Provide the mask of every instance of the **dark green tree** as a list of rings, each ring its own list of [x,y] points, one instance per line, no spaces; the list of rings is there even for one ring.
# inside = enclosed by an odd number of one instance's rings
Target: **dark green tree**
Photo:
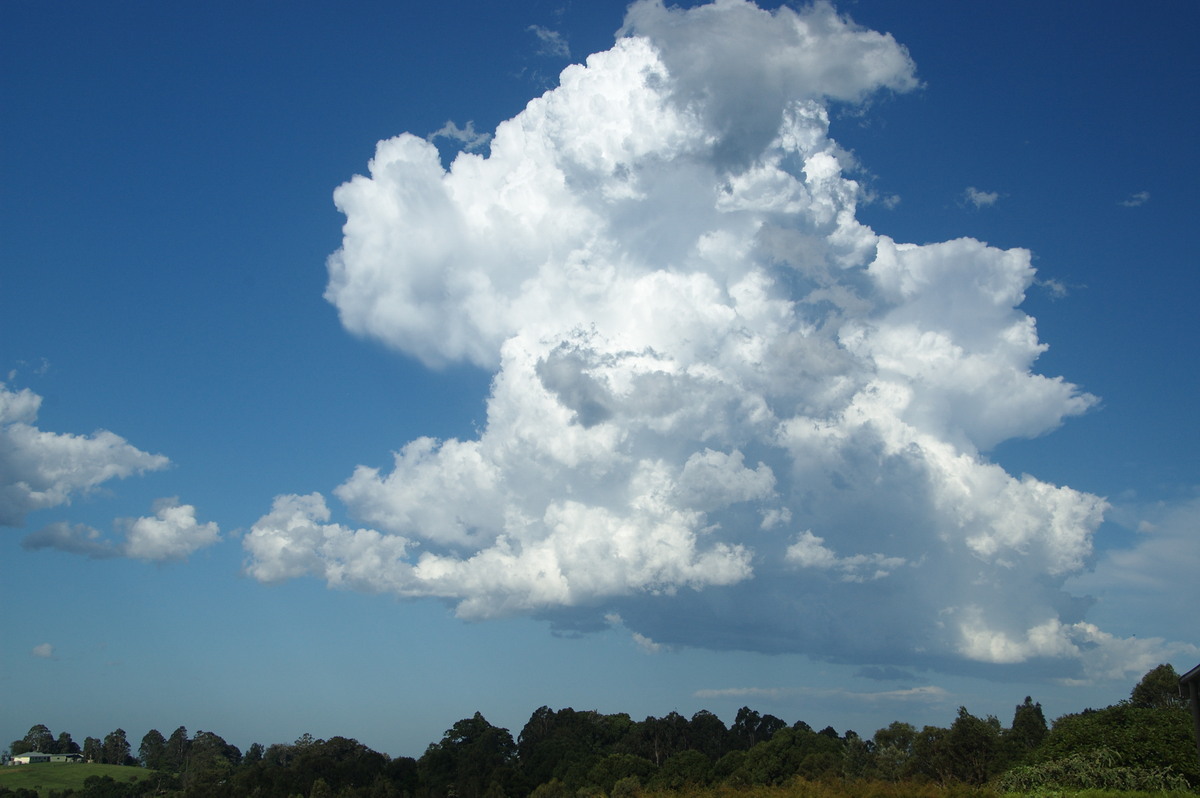
[[[1157,709],[1162,708],[1185,707],[1186,703],[1179,691],[1179,676],[1171,664],[1160,664],[1145,674],[1131,692],[1131,703],[1136,707]]]
[[[152,729],[143,736],[139,748],[139,759],[142,766],[152,770],[164,770],[166,758],[166,738],[156,729]]]
[[[692,716],[689,726],[689,750],[699,751],[714,762],[730,750],[729,730],[718,716],[706,710],[700,710]]]
[[[733,724],[729,730],[732,745],[743,748],[748,749],[761,742],[768,741],[777,732],[787,727],[786,723],[780,719],[770,714],[764,716],[746,706],[738,710]]]
[[[185,790],[190,795],[214,796],[223,793],[233,773],[241,758],[240,750],[213,732],[198,731],[189,742],[183,768],[180,772],[180,777]]]
[[[520,771],[527,786],[531,789],[555,779],[563,783],[565,789],[575,790],[584,785],[589,771],[602,758],[612,752],[635,725],[627,714],[605,715],[595,711],[577,711],[570,708],[554,711],[544,705],[534,712],[520,733],[517,746]]]
[[[166,743],[166,748],[163,761],[163,769],[173,773],[181,773],[185,766],[190,742],[187,730],[183,725],[172,732]]]
[[[1012,766],[1028,761],[1048,733],[1048,727],[1040,703],[1034,703],[1028,695],[1022,704],[1016,706],[1011,727],[1003,731],[1001,737],[1001,759],[997,770],[1002,771]]]
[[[302,784],[321,778],[325,779],[332,791],[338,793],[348,790],[358,791],[369,788],[386,769],[387,765],[386,757],[353,739],[336,736],[326,740],[318,740],[297,753],[291,769],[297,773]]]
[[[946,739],[947,749],[953,777],[967,784],[979,786],[985,784],[994,773],[994,766],[1000,746],[1000,723],[992,716],[982,719],[972,715],[965,707],[959,707],[957,718],[951,726]]]
[[[1128,701],[1099,710],[1086,710],[1080,713],[1066,715],[1056,719],[1034,758],[1035,763],[1050,762],[1102,749],[1112,752],[1115,767],[1152,766],[1170,768],[1172,772],[1184,776],[1193,787],[1200,786],[1200,764],[1197,760],[1192,720],[1188,711],[1181,707],[1152,708],[1135,706]]]
[[[941,727],[926,725],[915,735],[912,745],[912,755],[906,775],[914,775],[944,784],[954,779],[955,769],[950,757],[948,742],[949,729]]]
[[[889,781],[898,781],[909,774],[913,769],[914,746],[918,733],[915,727],[907,723],[896,721],[883,729],[877,730],[874,736],[874,764],[877,777]]]
[[[634,724],[616,748],[618,752],[631,754],[651,761],[657,767],[673,754],[689,748],[690,727],[688,719],[676,712],[672,712],[662,718],[648,717],[642,722]]]
[[[252,765],[262,761],[264,757],[264,746],[260,743],[254,742],[248,748],[243,757],[242,765]]]
[[[394,785],[401,794],[409,796],[416,795],[420,782],[417,761],[410,757],[396,757],[387,762],[384,769],[384,775],[390,784]]]
[[[843,759],[842,770],[845,777],[851,779],[859,779],[871,777],[877,777],[873,741],[861,739],[855,732],[848,730],[844,737]]]
[[[63,754],[79,754],[81,751],[80,746],[74,741],[69,733],[64,731],[59,734],[54,747],[54,753]]]
[[[49,728],[42,724],[33,725],[22,739],[14,741],[10,744],[10,752],[15,755],[31,752],[48,753],[53,753],[54,738]]]
[[[709,757],[700,751],[693,749],[687,749],[671,755],[650,779],[648,785],[652,789],[673,791],[678,793],[690,788],[703,787],[708,783],[713,764]]]
[[[103,764],[122,765],[128,765],[135,764],[127,738],[124,730],[119,728],[106,735],[102,745],[101,760]]]
[[[732,784],[751,785],[780,785],[795,777],[815,779],[831,775],[840,775],[843,743],[839,738],[813,732],[811,728],[794,726],[777,731],[768,740],[758,743],[747,752],[740,766],[728,779]],[[720,771],[723,760],[715,768]]]
[[[584,782],[585,787],[597,788],[606,794],[611,792],[617,782],[625,778],[636,778],[642,785],[657,770],[654,764],[643,757],[625,753],[612,753],[598,760],[589,771]]]
[[[446,731],[441,741],[430,746],[418,761],[418,768],[423,786],[435,797],[452,796],[459,798],[482,798],[495,781],[508,795],[517,793],[517,775],[514,769],[517,748],[508,730],[493,726],[477,711],[472,718],[460,720]]]
[[[99,739],[88,736],[85,740],[82,750],[83,757],[87,762],[98,763],[102,763],[103,755],[103,747],[102,743]]]

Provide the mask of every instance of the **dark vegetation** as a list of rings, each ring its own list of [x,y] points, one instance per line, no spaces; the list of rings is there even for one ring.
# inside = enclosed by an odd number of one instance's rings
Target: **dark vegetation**
[[[869,738],[827,727],[820,730],[742,708],[730,727],[707,710],[687,718],[676,713],[635,721],[628,715],[540,707],[516,737],[478,714],[457,722],[419,758],[389,757],[348,738],[315,739],[306,734],[292,744],[252,745],[244,753],[213,732],[175,729],[168,737],[153,729],[142,738],[135,758],[123,729],[77,745],[65,731],[56,737],[40,724],[10,746],[13,755],[29,751],[81,753],[91,762],[141,767],[138,780],[83,774],[83,766],[46,764],[7,768],[0,772],[0,796],[114,798],[147,795],[193,798],[646,798],[685,794],[692,798],[982,798],[1002,793],[1069,794],[1097,798],[1113,793],[1196,792],[1200,787],[1200,767],[1188,708],[1178,694],[1175,670],[1164,664],[1146,674],[1126,701],[1101,709],[1065,715],[1049,726],[1039,705],[1028,697],[1017,706],[1007,728],[996,717],[975,717],[964,706],[946,728],[894,722]],[[53,788],[48,777],[38,792],[9,776],[41,768],[78,772],[82,780],[74,787]]]

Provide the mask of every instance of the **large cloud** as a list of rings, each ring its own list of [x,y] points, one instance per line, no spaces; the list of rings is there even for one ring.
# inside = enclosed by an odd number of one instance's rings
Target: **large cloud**
[[[73,496],[91,491],[106,481],[167,467],[170,461],[164,456],[146,453],[136,448],[114,433],[104,430],[85,436],[47,432],[34,426],[42,398],[28,389],[13,391],[0,382],[0,526],[22,526],[27,514],[33,511],[68,504]]]
[[[843,173],[844,155],[829,137],[827,104],[915,86],[914,65],[892,37],[857,28],[825,5],[768,12],[738,0],[686,10],[636,2],[615,46],[563,71],[559,85],[497,128],[488,157],[464,152],[445,170],[433,145],[408,133],[379,143],[368,172],[337,189],[335,203],[347,217],[342,248],[330,258],[327,294],[346,327],[434,365],[463,360],[495,371],[486,427],[475,441],[418,439],[400,448],[389,471],[361,467],[334,493],[368,529],[336,525],[322,495],[282,496],[245,538],[249,573],[268,581],[311,574],[350,588],[449,599],[466,618],[526,612],[584,628],[615,612],[634,630],[657,643],[799,651],[850,661],[961,665],[1053,664],[1062,674],[1098,647],[1119,654],[1122,642],[1083,621],[1084,607],[1062,590],[1063,580],[1085,568],[1106,504],[1100,497],[1005,472],[985,456],[1000,440],[1043,435],[1096,401],[1068,382],[1031,371],[1044,346],[1020,305],[1034,278],[1029,253],[963,239],[923,246],[895,242],[856,221],[858,186]]]

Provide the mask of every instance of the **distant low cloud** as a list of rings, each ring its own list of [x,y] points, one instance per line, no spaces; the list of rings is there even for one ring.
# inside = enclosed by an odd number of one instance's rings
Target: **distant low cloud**
[[[54,657],[54,646],[49,643],[43,643],[34,647],[31,652],[34,657],[46,659],[50,659]]]
[[[527,29],[535,35],[539,42],[538,55],[566,58],[570,56],[570,48],[565,38],[560,32],[537,25],[532,25]]]
[[[965,199],[976,208],[980,208],[994,205],[1000,197],[999,192],[989,192],[980,190],[973,186],[969,186],[966,190],[964,194]]]
[[[1135,623],[1140,630],[1137,640],[1128,641],[1127,656],[1140,659],[1146,671],[1163,661],[1200,660],[1200,647],[1166,642],[1177,636],[1177,630],[1188,628],[1194,620],[1190,609],[1200,605],[1200,585],[1193,576],[1200,571],[1200,548],[1197,544],[1197,531],[1200,526],[1200,489],[1194,488],[1192,495],[1176,501],[1151,505],[1119,505],[1113,509],[1114,521],[1134,532],[1128,545],[1109,548],[1098,556],[1094,569],[1074,576],[1068,584],[1072,591],[1103,596],[1100,603],[1105,616],[1132,626],[1137,619],[1154,619],[1155,626],[1147,628],[1144,620]],[[1171,595],[1171,601],[1164,607],[1161,600],[1164,595]],[[1157,653],[1160,661],[1150,662]]]
[[[855,674],[856,677],[870,679],[878,681],[903,681],[912,682],[917,680],[916,676],[909,672],[899,668],[888,666],[881,667],[877,666],[870,666],[859,669]]]
[[[1085,620],[1087,602],[1066,593],[1063,582],[1087,569],[1108,503],[1099,496],[1005,471],[986,455],[1003,440],[1043,436],[1099,401],[1066,379],[1033,370],[1045,347],[1022,303],[1036,278],[1027,249],[1002,250],[967,237],[919,246],[876,233],[856,219],[861,188],[844,174],[844,151],[829,136],[828,102],[853,103],[918,86],[909,53],[890,36],[854,26],[826,4],[766,11],[739,0],[683,9],[645,0],[632,5],[615,46],[563,71],[558,85],[497,128],[487,157],[466,152],[445,169],[432,144],[408,133],[378,143],[369,171],[336,189],[334,202],[347,217],[342,247],[329,258],[326,295],[346,328],[434,366],[467,362],[493,372],[486,424],[474,439],[400,441],[386,466],[360,466],[332,492],[357,525],[339,523],[322,493],[280,495],[244,538],[247,573],[265,582],[312,576],[336,587],[448,601],[464,619],[530,614],[565,630],[603,628],[606,614],[656,645],[805,653],[841,662],[962,671],[989,665],[1017,671],[1054,662],[1067,677],[1089,678],[1142,668],[1138,646]],[[881,694],[911,701],[941,695],[927,687]]]
[[[42,398],[28,389],[11,390],[0,382],[0,526],[22,526],[28,512],[68,504],[73,497],[87,493],[105,482],[167,467],[170,461],[166,457],[140,451],[112,432],[101,430],[85,436],[47,432],[34,426]]]
[[[1119,203],[1121,205],[1127,207],[1138,207],[1147,203],[1150,198],[1150,193],[1147,191],[1142,191],[1134,194]]]
[[[105,559],[122,555],[120,548],[110,541],[103,538],[99,531],[85,524],[71,524],[64,522],[54,522],[24,537],[21,542],[22,547],[31,551],[51,549],[89,557],[93,559]]]
[[[756,688],[758,687],[737,688],[702,689],[694,692],[694,697],[701,699],[759,699],[778,700],[790,697],[830,698],[857,703],[897,702],[942,702],[951,695],[942,688],[931,685],[907,689],[873,692],[852,691],[843,689],[819,689],[800,687]]]
[[[181,505],[174,497],[155,502],[155,516],[119,520],[118,526],[124,530],[124,538],[119,542],[104,538],[98,530],[83,524],[52,523],[25,537],[20,544],[27,550],[52,549],[99,559],[122,557],[159,562],[185,559],[198,550],[219,542],[220,534],[216,523],[197,523],[193,505]]]
[[[796,688],[770,688],[748,687],[735,687],[733,688],[719,688],[701,689],[694,692],[693,697],[705,700],[734,698],[732,699],[762,699],[777,700],[782,697],[796,692]]]

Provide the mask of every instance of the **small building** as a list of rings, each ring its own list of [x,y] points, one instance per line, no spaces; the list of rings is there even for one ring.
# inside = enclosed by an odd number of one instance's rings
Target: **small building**
[[[51,761],[51,755],[39,752],[25,752],[25,753],[14,755],[11,760],[16,765],[42,763],[47,763]]]
[[[1200,756],[1200,664],[1179,678],[1180,695],[1189,705],[1193,717],[1198,756]]]
[[[83,758],[81,754],[76,753],[64,754],[52,754],[37,752],[25,752],[27,753],[18,754],[11,757],[11,764],[16,765],[43,763],[82,762]]]

